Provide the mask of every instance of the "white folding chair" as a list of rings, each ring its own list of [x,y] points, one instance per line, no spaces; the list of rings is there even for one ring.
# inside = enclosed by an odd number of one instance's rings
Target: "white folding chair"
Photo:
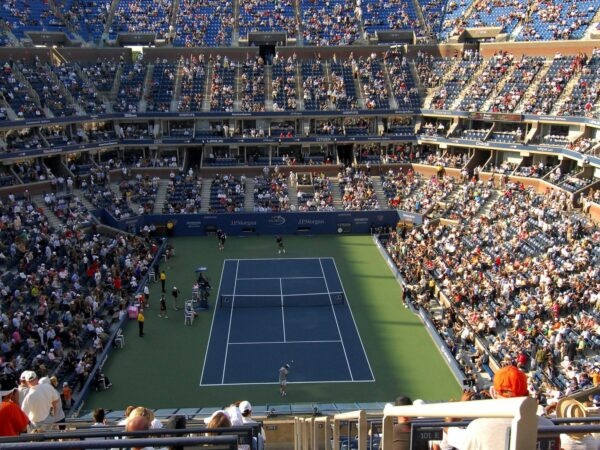
[[[154,269],[152,269],[154,268],[150,269],[148,276],[148,280],[151,282],[155,282],[156,280],[156,273]]]
[[[114,344],[119,346],[119,348],[123,348],[125,344],[125,339],[123,334],[122,333],[122,329],[120,329],[117,332],[117,336],[116,334],[115,339],[114,342],[116,343]]]
[[[195,314],[193,310],[188,310],[187,307],[184,311],[184,325],[193,325],[194,317],[195,319]]]

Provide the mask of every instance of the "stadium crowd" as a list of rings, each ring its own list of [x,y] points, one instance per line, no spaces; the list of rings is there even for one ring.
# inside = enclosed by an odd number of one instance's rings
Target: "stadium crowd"
[[[482,342],[487,353],[500,364],[510,361],[516,361],[529,372],[533,390],[549,398],[571,393],[586,386],[598,361],[597,312],[600,295],[598,271],[600,230],[590,221],[572,212],[567,196],[558,188],[539,195],[517,183],[509,182],[486,215],[461,215],[452,218],[458,221],[458,226],[433,226],[426,220],[423,226],[410,230],[403,228],[392,232],[385,242],[386,249],[406,281],[410,295],[416,304],[429,310],[437,320],[439,329],[449,347],[470,373],[475,338]],[[437,315],[434,294],[437,288],[446,299],[441,315]]]

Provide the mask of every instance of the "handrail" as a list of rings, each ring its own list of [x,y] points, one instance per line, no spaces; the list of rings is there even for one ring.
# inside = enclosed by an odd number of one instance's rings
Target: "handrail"
[[[91,371],[89,376],[81,390],[77,399],[67,413],[68,415],[78,411],[81,407],[86,399],[96,374],[100,369],[105,359],[113,349],[113,343],[118,331],[128,319],[125,315],[112,332],[104,347],[102,354],[98,357],[95,365]],[[164,238],[162,244],[158,249],[155,256],[146,273],[141,280],[135,293],[136,295],[142,292],[145,285],[147,284],[149,275],[151,268],[156,267],[162,255],[166,248],[168,242],[166,238]]]
[[[159,446],[163,447],[170,446],[185,446],[200,445],[218,446],[232,450],[237,450],[237,440],[236,436],[215,436],[209,437],[204,436],[200,437],[180,437],[129,439],[110,439],[86,440],[84,446],[88,449],[97,449],[145,447],[150,447]],[[31,450],[81,450],[82,445],[82,441],[62,441],[58,442],[40,442],[28,443],[26,449]],[[24,449],[24,443],[7,443],[2,445],[2,449]]]
[[[223,435],[237,433],[239,436],[246,435],[250,438],[259,434],[261,426],[260,423],[248,424],[233,427],[217,428],[198,427],[179,429],[169,429],[165,428],[133,431],[125,431],[124,426],[113,426],[91,427],[74,431],[64,431],[23,434],[12,437],[0,437],[0,447],[7,443],[28,443],[44,441],[50,441],[54,439],[66,440],[67,439],[86,439],[91,437],[98,438],[127,437],[167,436],[178,435],[213,433],[219,433]]]
[[[468,402],[442,403],[413,406],[397,406],[387,405],[384,409],[384,417],[382,439],[382,450],[392,450],[393,430],[393,418],[399,416],[410,417],[459,417],[482,418],[509,418],[513,419],[511,426],[510,441],[510,450],[535,450],[537,435],[537,418],[536,414],[537,404],[534,399],[527,397],[487,400],[481,400]]]

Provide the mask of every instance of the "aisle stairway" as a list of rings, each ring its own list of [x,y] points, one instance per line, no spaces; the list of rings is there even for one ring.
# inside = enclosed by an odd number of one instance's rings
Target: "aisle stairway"
[[[208,212],[210,204],[210,194],[211,188],[212,178],[210,179],[203,179],[202,187],[201,192],[201,212]]]
[[[340,191],[340,187],[339,183],[336,178],[331,178],[331,188],[333,199],[333,204],[335,209],[338,210],[342,210],[344,209],[342,203],[342,197]]]
[[[253,177],[247,177],[245,187],[245,194],[244,205],[243,210],[247,212],[253,212],[255,207],[254,196],[254,192],[255,182]]]
[[[32,200],[35,205],[42,210],[44,214],[48,220],[49,225],[54,229],[58,230],[58,229],[62,228],[63,224],[59,218],[55,215],[51,208],[48,207],[44,201],[43,195],[40,194],[32,196]]]
[[[383,190],[381,179],[381,177],[377,175],[369,176],[373,186],[374,190],[377,200],[380,209],[386,208],[388,203],[387,198]]]
[[[162,214],[163,210],[167,197],[167,188],[170,180],[160,179],[156,199],[154,205],[153,213],[158,214]]]
[[[292,211],[297,211],[298,205],[297,193],[298,191],[296,186],[294,186],[288,185],[288,194],[290,209]]]

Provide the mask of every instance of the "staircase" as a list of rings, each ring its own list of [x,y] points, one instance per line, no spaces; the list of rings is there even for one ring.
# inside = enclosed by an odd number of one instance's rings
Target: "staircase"
[[[248,177],[246,180],[245,189],[244,210],[247,211],[253,212],[255,207],[254,196],[254,191],[255,183],[254,178]]]
[[[153,213],[158,214],[162,214],[166,199],[167,199],[167,188],[169,184],[169,180],[161,179],[159,182],[157,193],[154,205]]]
[[[507,82],[512,79],[513,74],[515,71],[517,66],[513,60],[508,70],[500,80],[494,87],[490,94],[483,104],[480,109],[482,111],[488,111],[493,105],[495,100],[498,95],[502,90]]]
[[[85,71],[83,71],[78,63],[74,63],[72,66],[81,79],[85,82],[91,87],[98,98],[100,98],[105,106],[107,112],[113,112],[112,106],[110,101],[106,98],[104,94],[99,91],[94,83],[90,80]]]
[[[483,72],[489,68],[489,61],[483,61],[479,66],[473,75],[472,75],[470,83],[464,86],[462,90],[449,109],[456,109],[460,105],[466,94],[471,92],[474,86],[479,83],[479,79]]]
[[[180,62],[177,69],[176,74],[173,91],[173,95],[170,107],[170,111],[174,112],[178,111],[180,96],[181,98],[182,83],[183,71],[181,66],[181,62]]]
[[[537,89],[540,84],[545,77],[553,61],[544,61],[544,66],[538,72],[536,76],[529,86],[527,90],[523,95],[523,97],[518,106],[515,112],[523,112],[523,106],[527,104],[530,98],[531,98],[537,93]]]
[[[394,92],[389,71],[386,63],[382,61],[381,68],[382,66],[386,85],[386,89],[388,93],[389,103],[391,109],[398,109],[398,103],[396,98]]]
[[[138,105],[138,112],[146,112],[147,108],[147,99],[152,88],[152,84],[154,64],[148,64],[146,69],[146,73],[143,86],[142,95]]]
[[[296,186],[292,186],[288,184],[288,194],[290,209],[292,211],[297,211],[298,209],[298,202],[297,193],[298,191]]]
[[[495,206],[497,200],[500,196],[499,190],[491,190],[491,194],[486,203],[475,215],[474,218],[478,218],[482,216],[489,217],[491,211]]]
[[[49,224],[52,229],[58,230],[62,228],[64,224],[60,220],[54,213],[46,204],[44,200],[43,195],[39,194],[41,195],[36,195],[32,196],[32,200],[35,205],[42,210],[47,219]]]
[[[332,178],[330,179],[331,183],[331,189],[333,200],[333,205],[336,211],[337,210],[343,210],[342,197],[340,191],[340,187],[339,183],[336,178]]]
[[[204,179],[202,184],[201,195],[201,212],[209,212],[212,179]]]
[[[457,59],[452,66],[448,68],[448,69],[440,81],[439,86],[435,88],[429,90],[428,94],[423,101],[424,108],[430,108],[432,100],[436,93],[440,91],[446,84],[449,79],[453,76],[457,68],[460,63],[460,58]]]
[[[559,100],[555,104],[551,112],[552,115],[558,115],[558,113],[561,109],[564,104],[565,104],[566,100],[570,98],[572,93],[574,89],[579,83],[580,77],[581,79],[582,72],[579,72],[572,77],[566,85],[563,91],[560,95]]]
[[[380,208],[384,208],[388,206],[387,198],[383,190],[381,179],[381,176],[370,176],[370,180],[373,185],[373,188]]]
[[[99,208],[97,208],[84,196],[84,192],[80,189],[74,189],[73,194],[77,196],[81,202],[89,212],[94,211]]]

